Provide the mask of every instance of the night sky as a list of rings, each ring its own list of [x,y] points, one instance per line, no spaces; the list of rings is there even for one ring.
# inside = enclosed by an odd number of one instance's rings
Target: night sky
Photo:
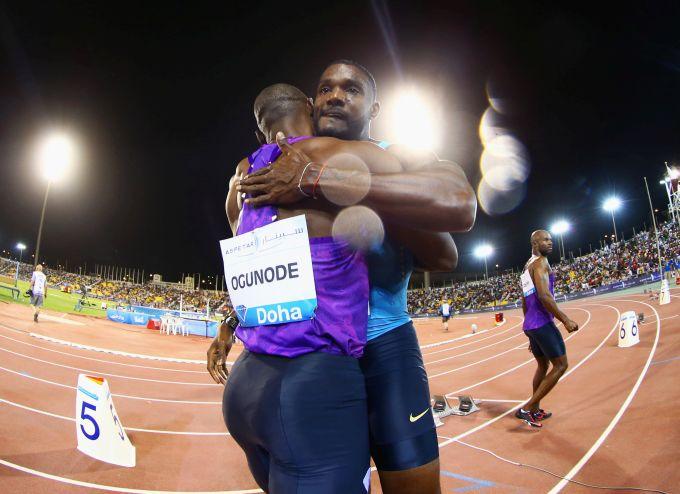
[[[625,236],[651,220],[642,177],[648,177],[655,206],[664,209],[665,193],[659,183],[665,163],[680,159],[680,2],[588,3],[580,7],[542,2],[445,2],[446,6],[424,3],[316,2],[241,3],[237,8],[226,3],[150,2],[125,7],[119,2],[0,2],[0,249],[8,249],[23,240],[33,253],[45,184],[31,163],[31,148],[40,132],[53,126],[71,130],[84,152],[75,177],[68,183],[54,185],[50,195],[41,250],[48,263],[99,263],[142,268],[176,280],[182,272],[220,273],[221,261],[217,241],[230,235],[224,212],[227,184],[238,160],[256,148],[251,102],[262,88],[276,82],[293,83],[312,96],[324,65],[337,58],[351,58],[367,66],[377,78],[379,97],[408,82],[431,94],[444,116],[440,156],[460,162],[475,187],[480,179],[480,118],[489,104],[488,91],[504,102],[503,126],[525,145],[532,166],[525,199],[514,211],[493,218],[480,210],[473,232],[455,235],[461,255],[460,272],[483,270],[470,251],[484,240],[497,247],[489,265],[518,266],[529,256],[528,234],[562,216],[575,224],[566,241],[567,251],[597,245],[603,234],[612,232],[611,219],[600,207],[604,197],[614,192],[625,201],[616,223]],[[377,118],[372,135],[378,139],[388,123]]]

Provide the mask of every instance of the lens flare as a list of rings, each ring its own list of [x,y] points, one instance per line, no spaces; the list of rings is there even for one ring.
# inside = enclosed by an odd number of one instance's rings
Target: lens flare
[[[383,242],[385,234],[385,230],[382,222],[380,218],[374,211],[367,207],[363,206],[351,206],[341,211],[335,219],[332,228],[332,235],[334,239],[344,241],[348,243],[357,250],[368,251],[379,247]]]
[[[386,117],[391,127],[388,134],[395,143],[404,144],[415,148],[426,149],[436,149],[440,143],[440,130],[442,126],[435,106],[420,92],[415,89],[411,88],[401,90],[394,99],[386,107],[388,111]]]
[[[478,202],[483,211],[492,216],[505,214],[515,209],[521,203],[525,196],[527,187],[525,182],[515,188],[508,190],[499,190],[491,186],[484,177],[480,182],[478,188]]]
[[[352,154],[346,153],[336,154],[326,162],[327,167],[323,172],[319,182],[319,186],[324,197],[331,203],[341,206],[349,206],[359,203],[368,193],[371,183],[371,177],[369,168],[360,158]],[[336,178],[340,176],[343,183],[342,191],[332,185],[339,181],[330,179],[334,174]]]
[[[491,107],[486,109],[480,121],[479,130],[479,135],[482,142],[485,146],[490,141],[499,136],[505,135],[511,133],[505,125],[503,117],[492,108]]]
[[[528,179],[530,168],[527,151],[520,141],[510,135],[500,135],[489,141],[480,159],[480,168],[485,179],[493,188],[503,191],[508,191],[520,186]]]

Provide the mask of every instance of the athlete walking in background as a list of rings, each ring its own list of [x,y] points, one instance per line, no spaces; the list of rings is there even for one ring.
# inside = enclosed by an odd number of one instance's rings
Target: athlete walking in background
[[[447,300],[442,300],[440,308],[440,311],[442,318],[443,331],[448,331],[448,323],[450,316],[450,302],[447,302]]]
[[[34,322],[38,322],[39,313],[44,301],[44,298],[47,297],[46,282],[46,277],[43,271],[43,266],[39,263],[33,272],[30,284],[31,294],[30,303],[34,308],[34,317],[33,315]]]
[[[540,402],[555,386],[568,367],[565,344],[560,332],[554,323],[554,318],[560,320],[568,332],[578,331],[578,325],[559,309],[554,298],[554,276],[546,256],[552,252],[552,239],[550,233],[544,230],[539,230],[532,233],[531,238],[532,256],[527,262],[521,276],[522,292],[522,304],[524,315],[523,329],[530,342],[530,349],[536,359],[538,367],[533,379],[533,395],[523,406],[516,411],[515,416],[525,421],[532,427],[542,427],[541,421],[550,417],[553,414],[540,408]],[[552,370],[548,372],[549,364],[552,364]]]

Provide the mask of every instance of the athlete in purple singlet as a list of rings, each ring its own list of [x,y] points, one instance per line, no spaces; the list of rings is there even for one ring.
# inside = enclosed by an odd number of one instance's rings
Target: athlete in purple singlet
[[[533,395],[523,406],[516,411],[516,417],[527,422],[531,427],[542,427],[541,421],[550,417],[553,414],[540,408],[540,400],[550,392],[567,369],[568,364],[564,341],[553,321],[555,317],[563,323],[568,332],[578,331],[578,325],[559,309],[554,298],[554,274],[551,269],[546,256],[552,252],[552,239],[550,233],[544,230],[537,230],[531,236],[532,256],[527,263],[521,277],[524,320],[523,329],[530,342],[530,349],[536,359],[538,366],[533,379]],[[549,364],[552,364],[552,370],[548,372]]]
[[[283,143],[291,150],[300,150],[314,162],[325,163],[350,155],[360,159],[370,170],[386,173],[402,171],[399,160],[372,143],[344,141],[327,137],[309,137],[313,131],[311,102],[296,88],[283,83],[264,89],[255,101],[254,112],[263,146],[239,163],[230,185],[226,208],[232,232],[240,235],[279,220],[304,215],[308,230],[317,304],[312,318],[295,322],[236,328],[236,333],[246,347],[232,368],[224,391],[223,414],[229,431],[246,455],[250,469],[257,483],[267,493],[325,494],[367,493],[370,478],[368,420],[365,382],[358,361],[366,343],[369,291],[367,265],[363,254],[332,235],[334,220],[341,207],[317,204],[314,183],[295,192],[306,198],[290,207],[254,205],[250,195],[240,191],[239,179],[247,174],[266,173],[281,153],[282,142],[275,143],[280,132],[294,137]],[[208,370],[217,381],[224,383],[226,376],[224,361],[233,335],[224,323],[208,352]]]

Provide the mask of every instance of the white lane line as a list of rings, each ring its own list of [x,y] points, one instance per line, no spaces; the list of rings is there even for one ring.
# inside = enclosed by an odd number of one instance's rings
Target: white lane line
[[[77,358],[89,360],[102,363],[138,368],[174,372],[204,374],[208,374],[207,370],[195,370],[175,369],[160,367],[148,366],[119,362],[84,356],[72,353],[59,351],[58,350],[52,349],[26,342],[0,334],[0,337],[11,341],[42,350]]]
[[[481,403],[485,402],[500,403],[522,403],[527,400],[521,400],[503,399],[499,399],[479,398],[475,398],[475,401],[479,401]]]
[[[492,334],[483,338],[476,339],[473,341],[460,345],[430,352],[423,353],[423,356],[432,355],[449,351],[467,346],[499,336],[517,327],[523,322],[520,318],[520,322],[512,326],[501,331],[495,332]],[[421,350],[425,348],[429,348],[433,346],[439,346],[443,344],[451,343],[460,340],[479,337],[481,335],[491,331],[496,328],[492,328],[476,332],[475,334],[470,333],[459,337],[436,344],[421,346]]]
[[[196,405],[221,405],[222,401],[201,401],[181,400],[163,399],[139,396],[128,395],[112,393],[112,396],[129,399],[168,403],[176,403]],[[3,367],[0,366],[0,370],[26,378],[68,389],[76,389],[76,387],[32,376],[28,374]]]
[[[29,336],[54,343],[56,343],[81,349],[107,353],[121,356],[145,359],[171,362],[182,363],[188,363],[206,365],[206,361],[204,360],[185,359],[165,357],[143,354],[138,354],[115,350],[96,347],[92,346],[55,338],[31,332]]]
[[[131,427],[123,427],[128,431],[162,434],[177,435],[209,436],[230,436],[229,432],[202,432],[180,431],[163,430],[153,429],[147,429]],[[5,403],[11,406],[17,407],[25,410],[60,419],[75,422],[75,418],[61,415],[30,407],[1,398],[0,399],[0,403]]]
[[[461,433],[447,441],[440,444],[439,447],[442,448],[487,427],[492,424],[498,421],[507,415],[509,415],[515,411],[515,407],[511,407],[511,408],[497,416],[484,422],[473,428]],[[617,308],[610,305],[605,305],[602,307],[609,307],[615,310],[617,315],[616,320],[613,327],[600,343],[597,347],[596,347],[577,364],[565,373],[560,381],[568,376],[582,365],[600,349],[619,326],[619,319],[621,315]],[[475,386],[469,386],[463,389],[468,389]],[[526,402],[530,398],[526,398],[522,403]],[[452,393],[456,393],[460,391],[455,391]],[[507,374],[506,370],[503,374]],[[526,364],[521,364],[519,367]],[[576,333],[572,333],[574,336]]]
[[[77,326],[85,326],[85,323],[64,319],[63,316],[61,317],[52,316],[48,314],[41,314],[40,319],[48,320],[54,322],[60,323],[61,324],[65,324]]]
[[[446,361],[456,358],[474,353],[499,344],[522,335],[522,333],[517,333],[517,334],[490,344],[481,347],[459,354],[428,362],[423,363],[425,366]]]
[[[0,351],[6,352],[20,357],[43,363],[54,366],[97,375],[101,375],[125,379],[166,384],[200,386],[212,386],[210,387],[222,386],[221,384],[213,383],[198,383],[178,381],[159,380],[155,379],[128,376],[87,369],[80,368],[52,362],[27,355],[0,347]]]
[[[494,380],[498,378],[508,374],[518,369],[535,361],[533,357],[513,367],[495,375],[471,385],[464,387],[448,393],[444,395],[448,397]],[[591,313],[586,310],[588,314],[587,320],[579,330],[580,331],[570,334],[565,340],[565,342],[570,340],[570,339],[578,334],[587,327],[591,319]],[[523,345],[519,348],[525,348],[525,345]]]
[[[428,376],[430,380],[434,378],[453,373],[496,358],[516,350],[527,349],[527,343],[523,343],[519,345],[481,360],[475,361],[457,368],[452,369],[436,374]],[[588,318],[586,322],[583,326],[584,328],[590,320],[590,312],[586,310],[588,314]],[[567,341],[577,333],[573,333],[564,341]],[[521,365],[524,365],[529,362],[534,361],[531,359]],[[510,370],[518,368],[516,367]]]
[[[515,407],[511,407],[509,410],[469,430],[464,432],[445,442],[440,444],[439,447],[442,448],[448,445],[472,434],[496,422],[515,411]],[[618,328],[620,316],[620,312],[614,306],[603,305],[614,309],[617,313],[616,321],[610,331],[595,349],[594,349],[575,366],[569,369],[562,377],[560,381],[567,377],[576,370],[584,363],[591,358],[594,353],[598,351]]]
[[[481,360],[474,361],[465,365],[452,369],[439,373],[428,376],[429,380],[456,372],[494,359],[511,352],[517,350],[528,347],[526,344],[522,344],[499,353],[493,355],[488,357]]]
[[[64,477],[54,475],[19,465],[2,459],[0,459],[0,465],[51,480],[81,487],[113,492],[119,492],[135,494],[231,494],[251,494],[262,493],[263,491],[258,489],[223,491],[172,491],[150,490],[120,487],[80,481]]]
[[[673,318],[678,317],[677,313],[676,315],[674,315],[666,317],[659,319],[657,319],[658,321],[665,320]],[[650,320],[652,321],[646,321],[640,324],[651,324],[657,322],[654,320]]]
[[[562,490],[571,478],[575,476],[595,453],[606,439],[617,424],[629,406],[636,394],[647,372],[657,347],[660,336],[661,327],[658,313],[654,307],[644,302],[629,300],[624,300],[627,302],[634,302],[643,304],[650,308],[657,316],[657,325],[655,339],[646,362],[636,382],[627,397],[614,417],[600,436],[586,453],[564,477],[564,478],[551,489],[548,494],[556,494]]]
[[[489,336],[483,337],[470,342],[452,347],[447,348],[423,354],[423,357],[437,354],[447,352],[475,344],[493,338],[500,336],[516,328],[521,325],[523,321],[521,321],[516,324],[502,331],[497,332]],[[479,333],[467,335],[470,337],[474,337],[478,336],[481,332],[477,332]]]
[[[511,317],[518,318],[521,322],[501,331],[495,332],[492,334],[483,338],[476,339],[473,341],[460,345],[431,352],[422,353],[423,356],[427,356],[450,351],[467,346],[499,336],[515,328],[523,323],[523,317],[509,315],[508,318]],[[499,328],[499,326],[495,326],[492,328],[479,331],[474,334],[470,333],[457,338],[427,345],[421,346],[421,350],[427,348],[461,340],[479,336],[490,331],[492,331]],[[585,310],[578,307],[567,307],[566,310]],[[561,325],[561,322],[556,324]]]

